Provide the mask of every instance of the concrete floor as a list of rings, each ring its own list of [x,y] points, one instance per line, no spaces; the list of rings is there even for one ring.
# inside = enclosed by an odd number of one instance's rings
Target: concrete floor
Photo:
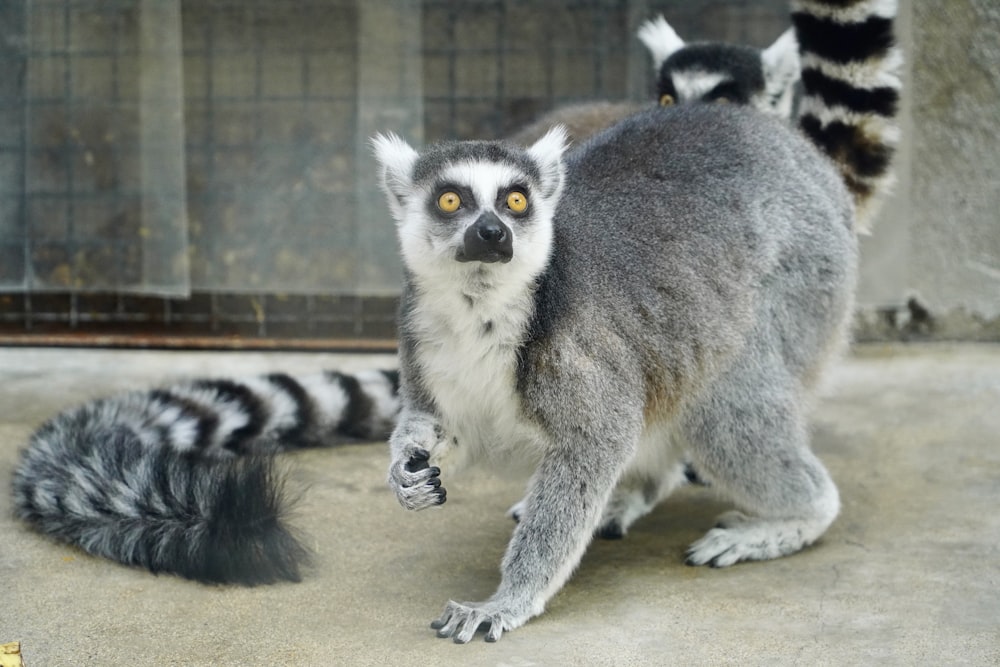
[[[498,579],[498,563],[512,527],[504,512],[522,492],[520,480],[495,480],[480,474],[447,479],[448,503],[440,509],[415,514],[402,511],[383,484],[388,449],[382,442],[288,455],[296,482],[306,489],[296,519],[318,557],[303,583],[254,588],[209,587],[127,568],[45,540],[12,520],[9,493],[0,494],[0,643],[19,640],[28,667],[71,665],[482,665],[520,667],[535,665],[801,664],[998,665],[1000,657],[1000,346],[862,346],[833,373],[815,419],[815,448],[839,482],[844,512],[819,545],[790,558],[717,570],[685,567],[681,555],[725,507],[705,488],[686,488],[635,526],[624,542],[594,542],[574,577],[542,616],[493,645],[477,640],[463,647],[436,638],[428,626],[448,598],[481,599],[493,591]],[[0,466],[9,471],[30,431],[58,409],[90,397],[183,375],[247,374],[268,369],[354,368],[392,365],[392,357],[328,355],[0,349]]]

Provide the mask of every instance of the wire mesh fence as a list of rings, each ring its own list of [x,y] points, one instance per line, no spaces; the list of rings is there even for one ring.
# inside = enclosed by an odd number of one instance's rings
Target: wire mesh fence
[[[653,87],[648,57],[633,36],[638,23],[662,11],[685,39],[719,39],[764,46],[787,27],[785,1],[707,0],[664,2],[629,0],[527,1],[523,0],[306,0],[284,3],[262,0],[31,0],[0,5],[0,170],[0,329],[4,333],[115,331],[137,335],[186,335],[291,338],[392,338],[392,310],[400,279],[393,229],[376,185],[366,138],[376,130],[396,130],[414,141],[506,137],[547,109],[580,100],[647,100]]]

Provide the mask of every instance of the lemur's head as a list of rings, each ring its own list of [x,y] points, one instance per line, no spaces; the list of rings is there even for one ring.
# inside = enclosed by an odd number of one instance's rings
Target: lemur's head
[[[562,155],[567,145],[564,127],[558,125],[527,149],[504,142],[471,141],[439,143],[420,154],[395,134],[374,136],[372,142],[381,170],[381,186],[387,194],[392,215],[396,220],[402,255],[407,268],[416,275],[466,269],[519,271],[533,277],[543,269],[549,258],[552,235],[551,222],[562,188],[564,170]]]
[[[791,118],[795,84],[800,78],[798,46],[792,29],[787,30],[768,49],[760,50],[752,47],[713,42],[685,43],[663,17],[644,22],[636,34],[650,52],[657,75],[657,93],[661,105],[695,102],[727,102],[750,105],[766,113],[786,119]]]

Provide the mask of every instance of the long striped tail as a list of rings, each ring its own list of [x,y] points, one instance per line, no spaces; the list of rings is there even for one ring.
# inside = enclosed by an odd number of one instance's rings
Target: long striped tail
[[[900,134],[896,119],[900,99],[902,54],[895,42],[893,26],[897,8],[897,0],[793,0],[792,19],[800,49],[804,95],[800,110],[799,124],[803,132],[836,163],[855,202],[857,231],[867,232],[881,198],[893,182],[891,163]]]
[[[14,503],[18,517],[39,531],[62,542],[73,544],[92,554],[157,573],[171,573],[205,583],[267,584],[282,580],[299,581],[301,568],[310,559],[307,551],[285,523],[289,505],[272,457],[256,456],[207,459],[179,453],[166,447],[151,452],[130,428],[77,423],[75,419],[63,425],[80,427],[72,430],[45,428],[34,437],[14,475]]]
[[[286,522],[290,500],[272,454],[283,450],[328,444],[340,436],[382,440],[391,428],[398,409],[398,375],[394,372],[370,371],[353,375],[331,372],[297,378],[279,373],[242,380],[206,379],[100,399],[63,412],[42,425],[31,437],[14,472],[14,505],[16,514],[34,529],[93,554],[152,571],[172,573],[206,583],[264,584],[282,580],[298,581],[309,555]]]

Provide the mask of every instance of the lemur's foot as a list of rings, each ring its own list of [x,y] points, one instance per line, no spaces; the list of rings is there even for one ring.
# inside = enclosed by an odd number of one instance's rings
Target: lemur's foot
[[[440,468],[429,465],[429,452],[421,448],[415,448],[406,456],[401,457],[394,462],[390,470],[389,482],[401,505],[408,509],[418,510],[443,504],[446,499],[446,489],[441,486]]]
[[[463,644],[469,642],[481,627],[485,627],[485,641],[490,642],[497,642],[505,630],[511,630],[520,626],[528,619],[528,615],[515,614],[501,607],[497,602],[491,601],[478,603],[449,601],[440,617],[431,623],[431,628],[437,630],[437,636],[443,638],[451,637],[455,643]]]
[[[822,533],[825,523],[807,520],[769,520],[748,516],[736,510],[720,515],[717,525],[687,550],[685,563],[689,565],[707,565],[718,568],[727,567],[741,561],[773,559],[796,552],[809,545]]]

